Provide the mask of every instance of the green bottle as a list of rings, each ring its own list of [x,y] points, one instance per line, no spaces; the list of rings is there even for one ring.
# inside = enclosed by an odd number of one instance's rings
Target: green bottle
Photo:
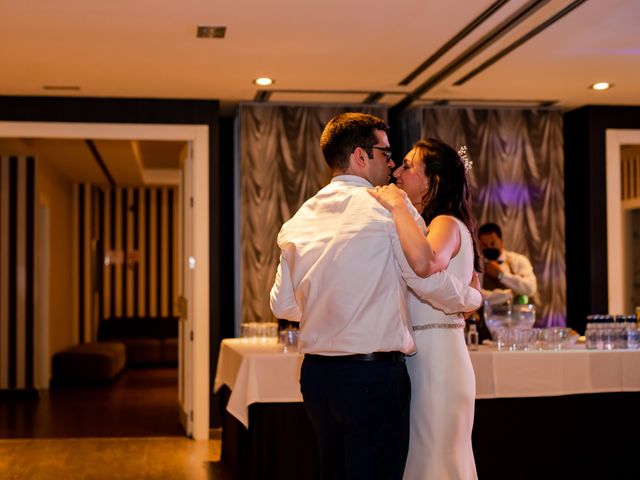
[[[514,297],[513,303],[516,304],[527,304],[529,303],[529,299],[527,295],[522,294],[521,296],[520,294],[515,296]]]

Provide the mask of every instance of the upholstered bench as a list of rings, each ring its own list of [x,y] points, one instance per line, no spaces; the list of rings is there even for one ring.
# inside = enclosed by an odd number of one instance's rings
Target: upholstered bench
[[[109,318],[100,322],[98,330],[98,337],[99,341],[120,342],[125,345],[127,366],[174,366],[178,364],[178,333],[179,321],[177,317],[133,318]]]
[[[54,354],[52,361],[52,378],[54,383],[62,383],[92,381],[107,381],[113,379],[124,368],[126,361],[125,345],[118,342],[97,342],[76,345]]]

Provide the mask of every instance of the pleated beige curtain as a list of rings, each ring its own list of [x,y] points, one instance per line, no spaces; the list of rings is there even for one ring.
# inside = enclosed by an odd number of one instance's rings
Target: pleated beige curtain
[[[404,152],[419,138],[436,137],[456,147],[467,145],[474,164],[470,176],[473,189],[474,212],[480,224],[491,221],[502,227],[506,249],[524,254],[531,260],[538,280],[538,295],[536,299],[539,326],[566,325],[565,234],[562,112],[552,110],[433,108],[415,108],[402,117],[399,136]]]
[[[386,118],[386,108],[327,106],[322,107],[245,104],[240,106],[239,117],[240,141],[240,218],[241,258],[240,275],[241,307],[240,322],[269,321],[273,319],[269,304],[269,293],[274,279],[279,257],[276,239],[282,224],[290,218],[304,202],[330,181],[330,172],[324,161],[319,145],[320,135],[327,121],[335,115],[348,111],[359,111]]]

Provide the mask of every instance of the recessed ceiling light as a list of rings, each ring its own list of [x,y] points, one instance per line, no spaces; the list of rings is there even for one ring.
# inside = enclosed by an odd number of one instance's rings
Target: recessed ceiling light
[[[612,87],[614,85],[607,83],[609,82],[599,82],[590,86],[591,89],[596,90],[606,90]]]
[[[273,84],[274,82],[274,80],[270,78],[266,77],[261,77],[254,80],[254,83],[261,86],[268,86]]]

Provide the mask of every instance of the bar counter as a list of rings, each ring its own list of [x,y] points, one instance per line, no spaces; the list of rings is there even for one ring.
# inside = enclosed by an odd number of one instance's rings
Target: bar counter
[[[589,351],[582,347],[559,351],[501,352],[482,346],[470,354],[476,377],[476,411],[472,438],[479,478],[489,480],[505,478],[620,479],[640,478],[640,466],[632,442],[623,441],[622,435],[636,436],[640,431],[640,417],[637,413],[640,397],[640,350]],[[316,445],[311,425],[304,411],[298,381],[303,356],[296,352],[286,353],[273,341],[227,339],[222,342],[214,388],[221,398],[225,410],[223,417],[222,460],[235,479],[319,479]]]

